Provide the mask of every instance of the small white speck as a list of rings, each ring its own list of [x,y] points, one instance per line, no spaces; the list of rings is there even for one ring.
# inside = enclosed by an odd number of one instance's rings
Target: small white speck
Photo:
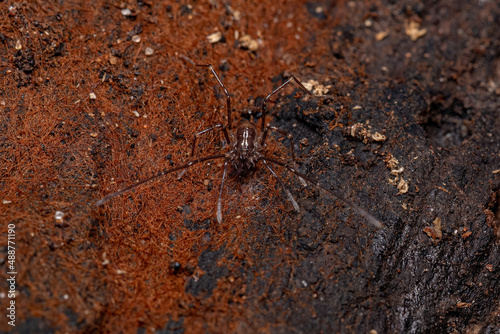
[[[68,294],[64,294],[63,297],[64,300],[68,300],[69,299],[69,295]]]
[[[150,47],[146,47],[145,50],[145,55],[150,56],[154,54],[154,49],[153,49]]]
[[[2,200],[2,204],[9,204],[13,202],[9,200]]]
[[[140,115],[138,111],[135,110],[131,112],[133,112],[133,113],[136,117],[140,117]]]
[[[233,20],[235,21],[239,21],[241,18],[241,12],[237,10],[236,10],[232,12],[233,16]]]
[[[303,281],[301,282],[304,287],[307,287],[308,285],[308,284],[305,280],[301,280]]]
[[[63,220],[64,214],[62,211],[56,211],[55,214],[55,220],[59,222]]]
[[[142,42],[141,41],[141,37],[139,35],[136,35],[132,36],[132,41],[136,43]]]
[[[4,292],[0,292],[0,298],[5,298],[6,294]]]
[[[103,259],[102,265],[106,266],[106,265],[110,263],[110,262],[107,258],[107,253],[105,252],[104,251],[102,255]]]
[[[89,98],[93,100],[96,99],[96,94],[92,92],[89,94]]]
[[[132,11],[129,9],[127,8],[125,8],[121,10],[121,14],[124,16],[128,16],[132,15]]]

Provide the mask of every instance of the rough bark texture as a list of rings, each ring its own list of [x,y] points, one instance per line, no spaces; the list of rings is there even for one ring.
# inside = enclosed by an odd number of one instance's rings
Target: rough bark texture
[[[0,329],[18,332],[299,333],[449,333],[499,333],[500,313],[500,4],[496,1],[267,1],[93,1],[28,2],[6,1],[0,7],[0,164],[1,278],[2,292],[9,289],[8,226],[15,225],[16,328],[1,320]],[[179,181],[175,172],[96,208],[95,201],[127,185],[190,160],[190,146],[196,132],[227,120],[224,93],[207,69],[193,67],[191,63],[212,64],[231,93],[234,118],[260,121],[262,99],[292,74],[321,97],[307,97],[293,85],[271,99],[268,121],[294,135],[299,170],[358,204],[385,224],[379,231],[356,212],[317,188],[304,186],[284,169],[275,166],[302,209],[296,213],[282,188],[263,166],[248,178],[229,177],[223,196],[223,223],[218,225],[216,215],[223,160],[193,166]],[[227,151],[223,138],[216,132],[199,139],[199,157]],[[265,154],[290,161],[289,141],[272,135]],[[13,299],[2,293],[2,308]]]

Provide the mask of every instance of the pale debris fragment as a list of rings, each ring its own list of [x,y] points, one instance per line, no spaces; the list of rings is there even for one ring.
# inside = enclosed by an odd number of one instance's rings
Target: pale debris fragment
[[[438,240],[442,238],[442,228],[441,219],[438,217],[434,219],[433,224],[432,226],[425,227],[423,230],[428,236],[434,239],[438,239]]]
[[[399,193],[397,195],[403,194],[408,192],[409,187],[407,182],[401,176],[401,178],[397,186],[397,188],[399,191]]]
[[[318,81],[313,80],[309,80],[309,81],[303,83],[304,86],[307,90],[312,91],[313,87],[319,84]]]
[[[109,56],[109,60],[110,64],[114,65],[117,64],[118,58],[112,54],[110,52]]]
[[[391,170],[390,174],[393,175],[395,175],[396,176],[404,171],[404,167],[400,167],[399,169],[395,169]]]
[[[64,216],[64,212],[60,211],[56,211],[54,216],[56,221],[57,222],[59,223],[63,221]]]
[[[468,308],[472,306],[472,303],[462,302],[458,302],[456,306],[459,308]]]
[[[387,168],[392,171],[396,169],[399,163],[399,162],[390,152],[386,157],[385,161],[386,165]]]
[[[125,8],[121,10],[121,14],[126,17],[127,17],[132,15],[132,11],[130,9],[126,8]]]
[[[427,33],[427,29],[426,28],[420,29],[420,23],[413,21],[406,21],[405,24],[405,31],[412,41],[416,41],[419,38],[423,36]]]
[[[361,139],[365,145],[369,141],[378,141],[376,142],[385,141],[387,137],[377,132],[374,133],[370,132],[371,128],[371,127],[364,128],[366,127],[362,123],[357,123],[347,129],[350,136],[356,138]]]
[[[222,33],[219,31],[216,32],[211,34],[207,36],[207,40],[210,42],[208,43],[215,44],[222,40]]]
[[[395,179],[393,179],[389,178],[388,181],[389,184],[396,186],[398,185],[399,176],[396,176]]]
[[[92,92],[89,94],[89,98],[93,100],[96,99],[96,94]]]
[[[107,253],[105,252],[103,252],[102,256],[103,260],[102,265],[105,266],[109,264],[110,262],[108,258],[107,257]]]
[[[247,49],[251,51],[257,51],[259,47],[259,44],[257,40],[252,38],[250,35],[243,35],[239,40],[241,49],[242,48]]]
[[[380,41],[386,38],[389,34],[389,30],[384,31],[379,32],[375,35],[375,39],[376,41]]]
[[[374,132],[376,133],[372,135],[372,139],[375,141],[385,141],[386,138],[387,137],[377,132]]]
[[[234,21],[238,21],[240,20],[242,15],[240,11],[236,10],[237,11],[232,11],[233,19]]]
[[[397,195],[403,194],[408,192],[409,188],[408,182],[404,180],[402,175],[401,175],[404,171],[404,167],[398,167],[399,162],[390,152],[384,159],[386,166],[390,171],[391,176],[392,175],[396,177],[393,179],[389,178],[388,180],[389,184],[396,186],[399,191]]]
[[[326,86],[322,85],[317,81],[311,79],[303,84],[305,88],[312,92],[315,96],[321,96],[326,95],[331,87],[331,85]]]
[[[154,54],[154,49],[150,47],[146,47],[145,50],[145,54],[146,56],[150,56]]]

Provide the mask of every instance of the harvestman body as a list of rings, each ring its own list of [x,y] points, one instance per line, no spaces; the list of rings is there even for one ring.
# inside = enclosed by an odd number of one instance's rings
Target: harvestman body
[[[256,124],[245,120],[240,122],[237,127],[233,130],[230,94],[211,65],[198,65],[196,66],[209,68],[226,94],[228,118],[227,126],[218,124],[196,134],[192,144],[191,157],[195,157],[197,140],[199,136],[217,130],[221,130],[230,149],[230,152],[195,159],[185,164],[162,172],[110,194],[99,200],[95,205],[99,206],[116,197],[152,180],[176,171],[181,171],[179,178],[183,175],[187,168],[195,164],[216,159],[225,159],[217,209],[217,222],[222,223],[222,193],[227,172],[228,166],[232,167],[237,175],[246,176],[255,169],[260,160],[281,185],[296,211],[299,211],[299,207],[292,195],[269,164],[282,166],[299,177],[302,183],[306,185],[306,181],[323,190],[349,206],[375,226],[381,229],[382,223],[356,204],[318,183],[308,176],[297,171],[295,165],[295,155],[293,139],[291,134],[274,126],[266,125],[265,118],[268,99],[290,83],[295,82],[301,90],[308,94],[313,95],[293,75],[279,87],[266,96],[262,104],[262,119],[259,133]],[[293,165],[265,156],[264,152],[265,144],[269,131],[275,131],[287,137],[290,141],[290,148]]]

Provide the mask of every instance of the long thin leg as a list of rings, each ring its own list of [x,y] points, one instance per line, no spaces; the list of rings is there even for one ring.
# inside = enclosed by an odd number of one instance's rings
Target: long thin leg
[[[225,154],[218,154],[193,160],[188,163],[159,173],[150,177],[139,182],[126,187],[116,192],[109,194],[96,202],[96,206],[102,205],[112,199],[125,193],[130,191],[135,188],[139,186],[155,179],[168,174],[179,170],[184,169],[198,163],[225,157]]]
[[[262,160],[262,161],[272,174],[278,181],[281,186],[287,195],[294,208],[297,212],[300,212],[300,208],[293,196],[289,190],[286,186],[281,180],[278,176],[271,168],[265,160]]]
[[[230,95],[227,88],[225,86],[216,73],[211,64],[198,64],[195,66],[202,67],[206,67],[210,69],[214,75],[216,79],[219,84],[223,89],[225,93],[227,102],[228,122],[228,129],[231,130],[232,128],[231,106],[230,99]]]
[[[199,136],[210,132],[215,130],[219,130],[219,129],[223,131],[226,141],[227,145],[231,145],[231,141],[229,135],[229,134],[225,126],[221,124],[216,124],[214,126],[197,133],[196,133],[192,143],[191,154],[191,158],[195,158],[196,148],[196,144]],[[179,173],[178,178],[180,180],[185,173],[187,169],[184,169]]]
[[[228,163],[228,161],[226,161],[224,165],[223,172],[222,180],[220,190],[217,208],[217,219],[220,225],[222,222],[222,196],[224,184]]]
[[[306,93],[314,96],[308,89],[304,87],[302,83],[292,75],[288,80],[276,89],[266,96],[267,97],[263,100],[262,107],[262,116],[261,131],[262,133],[265,129],[265,124],[266,126],[265,118],[267,110],[267,102],[270,97],[275,94],[281,90],[292,81],[296,83],[299,87],[300,89]]]
[[[284,167],[296,175],[306,180],[317,187],[325,191],[334,197],[343,202],[349,206],[362,216],[369,222],[373,225],[378,228],[382,228],[383,227],[382,223],[370,214],[356,204],[322,185],[308,176],[297,171],[297,170],[283,162],[271,158],[265,157],[260,157],[259,160],[267,161]]]
[[[280,133],[288,138],[290,142],[290,149],[293,163],[293,167],[297,169],[295,153],[294,143],[292,134],[284,130],[277,128],[278,127],[268,125],[265,129],[261,140],[261,146],[264,146],[269,130],[272,130],[277,132]],[[300,176],[299,179],[304,186],[307,186],[307,183]]]

